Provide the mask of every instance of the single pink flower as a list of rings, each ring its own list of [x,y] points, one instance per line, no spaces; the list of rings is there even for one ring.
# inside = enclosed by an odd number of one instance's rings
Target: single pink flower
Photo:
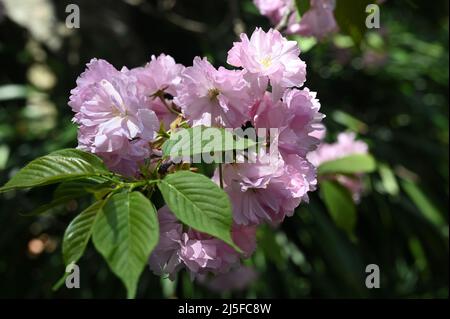
[[[228,70],[222,67],[216,69],[208,62],[206,58],[202,59],[196,57],[193,62],[193,66],[186,68],[182,75],[182,81],[178,89],[175,102],[181,109],[184,115],[193,126],[203,125],[210,126],[217,126],[234,128],[239,127],[247,121],[248,117],[248,112],[253,100],[250,90],[250,85],[244,78],[244,71]]]
[[[308,200],[307,193],[315,189],[316,183],[315,169],[309,162],[296,155],[288,155],[284,160],[279,156],[261,154],[257,159],[257,163],[244,163],[228,164],[223,166],[223,173],[224,189],[229,195],[233,208],[233,217],[236,224],[243,225],[255,225],[265,222],[276,224],[284,220],[285,216],[291,216],[300,202]],[[218,175],[216,171],[216,180]]]
[[[271,128],[278,128],[279,132],[277,138],[279,151],[284,156],[291,154],[296,154],[304,158],[307,153],[315,149],[320,140],[313,136],[323,129],[321,122],[325,116],[319,112],[320,104],[316,97],[316,93],[305,88],[301,90],[297,89],[291,89],[286,91],[283,97],[283,101],[279,101],[273,102],[269,92],[257,103],[252,108],[251,113],[255,129],[264,128],[268,130]]]
[[[168,129],[170,125],[175,119],[176,115],[167,108],[171,106],[172,101],[166,98],[167,94],[172,97],[175,96],[177,88],[181,81],[181,75],[185,68],[182,64],[177,64],[171,56],[162,54],[158,57],[152,56],[150,62],[143,67],[139,67],[129,70],[125,68],[121,70],[137,80],[136,85],[139,94],[145,102],[149,109],[153,110],[156,114],[159,120],[164,123],[164,127]]]
[[[159,92],[167,93],[173,96],[176,94],[176,89],[181,81],[181,75],[185,68],[182,64],[177,64],[173,58],[168,55],[162,54],[157,57],[152,56],[150,61],[145,66],[132,69],[127,72],[136,77],[144,95],[151,96]]]
[[[285,89],[289,88],[302,86],[306,78],[306,65],[299,57],[300,51],[296,41],[289,41],[285,38],[276,30],[271,29],[266,33],[260,28],[256,28],[249,40],[246,34],[241,34],[241,42],[235,42],[232,48],[228,53],[228,57],[227,62],[231,65],[242,68],[247,72],[254,77],[270,80],[274,101],[282,96]]]

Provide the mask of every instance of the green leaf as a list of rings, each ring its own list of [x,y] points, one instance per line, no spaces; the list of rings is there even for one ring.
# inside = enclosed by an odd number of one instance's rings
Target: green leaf
[[[127,294],[128,298],[133,298],[136,293],[138,280],[148,260],[149,255],[156,245],[159,238],[159,226],[155,207],[144,195],[139,192],[132,192],[130,193],[119,193],[112,196],[108,200],[97,218],[93,231],[93,242],[96,248],[103,256],[111,269],[123,282],[127,290]]]
[[[367,15],[366,10],[366,6],[374,2],[373,0],[360,0],[356,1],[352,0],[337,0],[336,3],[336,7],[334,13],[337,23],[341,32],[351,36],[355,44],[359,45],[363,39],[364,35],[367,30],[365,23]]]
[[[395,175],[389,165],[384,163],[378,165],[378,168],[381,179],[383,190],[387,193],[393,196],[397,196],[399,192],[399,188]]]
[[[213,151],[218,153],[229,152],[236,150],[243,150],[254,147],[258,144],[255,140],[241,137],[223,128],[218,128],[197,126],[189,129],[182,129],[176,132],[172,133],[170,138],[163,144],[162,149],[163,155],[176,159],[178,158],[189,157],[209,153]]]
[[[427,197],[421,189],[413,181],[402,179],[400,184],[406,193],[426,219],[436,226],[441,227],[446,224],[442,214],[439,211],[434,205]]]
[[[61,213],[65,210],[67,203],[66,201],[61,201],[55,200],[47,204],[42,205],[28,213],[20,214],[23,216],[33,216],[49,214],[57,214]]]
[[[320,192],[328,211],[338,227],[346,231],[350,234],[352,233],[356,222],[356,208],[350,192],[344,187],[335,181],[325,180],[320,182]]]
[[[300,17],[304,15],[303,14],[309,10],[310,6],[310,0],[295,0],[295,4],[297,9],[297,11]]]
[[[165,201],[172,212],[185,224],[197,230],[211,235],[222,240],[239,251],[240,250],[234,243],[231,237],[232,215],[231,205],[227,194],[206,176],[186,171],[179,171],[168,175],[157,184]]]
[[[0,145],[0,170],[3,170],[6,166],[9,157],[10,151],[9,146],[5,144],[4,145]]]
[[[64,273],[61,277],[52,287],[52,291],[56,291],[60,289],[65,283],[65,281],[69,274],[68,272],[64,272]]]
[[[62,248],[63,252],[63,258],[66,266],[72,263],[76,263],[82,255],[91,236],[98,213],[104,204],[104,201],[97,201],[86,209],[76,217],[72,221],[67,228],[64,235]]]
[[[371,155],[367,154],[355,154],[338,159],[322,163],[318,168],[318,175],[333,174],[343,174],[366,173],[370,173],[376,169],[376,163],[374,159]]]
[[[332,113],[332,117],[335,122],[342,125],[355,132],[360,133],[365,133],[368,131],[368,127],[365,123],[351,115],[345,112],[338,110],[340,111],[335,111]]]
[[[78,199],[87,195],[94,194],[97,200],[101,200],[103,196],[97,196],[97,194],[101,194],[105,195],[112,190],[110,187],[110,182],[102,177],[91,177],[80,179],[67,181],[62,183],[58,186],[53,194],[53,198],[51,202],[39,207],[28,214],[23,214],[26,216],[32,216],[46,214],[53,214],[61,212],[69,201]]]
[[[96,176],[110,174],[100,158],[92,154],[74,149],[64,149],[49,154],[34,160],[28,164],[23,168],[8,182],[4,186],[0,188],[0,193],[14,189],[26,188],[51,184],[61,182],[66,180],[92,176]]]
[[[78,198],[85,195],[91,193],[95,193],[99,189],[104,188],[109,186],[109,183],[107,179],[100,177],[89,177],[87,178],[77,179],[61,183],[56,189],[53,195],[54,199],[71,199]]]

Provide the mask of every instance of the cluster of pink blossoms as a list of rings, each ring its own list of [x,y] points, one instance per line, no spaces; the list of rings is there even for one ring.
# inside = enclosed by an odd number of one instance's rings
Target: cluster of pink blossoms
[[[368,145],[364,142],[359,140],[355,140],[356,137],[354,133],[348,132],[338,134],[336,142],[332,144],[324,143],[320,144],[316,150],[307,154],[307,159],[316,167],[325,162],[334,160],[352,155],[361,154],[368,154]],[[342,175],[328,176],[325,178],[330,178],[335,180],[350,191],[355,202],[359,202],[363,189],[362,174],[356,174],[352,176]]]
[[[301,18],[298,17],[296,10],[295,0],[254,0],[254,2],[261,14],[268,17],[272,24],[279,25],[285,18],[287,23],[286,32],[288,34],[298,34],[304,36],[312,36],[320,39],[331,33],[337,31],[338,27],[333,12],[335,8],[335,0],[300,0],[303,1],[310,1],[310,8],[305,12]]]
[[[302,87],[306,79],[306,65],[299,57],[300,52],[296,42],[287,40],[278,31],[270,29],[267,33],[258,27],[249,39],[244,33],[239,42],[235,42],[228,54],[227,62],[236,69],[216,68],[204,58],[195,57],[192,66],[186,68],[174,62],[171,57],[163,55],[152,59],[145,67],[119,71],[103,60],[92,60],[87,69],[77,81],[77,88],[73,90],[69,103],[76,114],[74,120],[79,126],[79,148],[97,154],[104,159],[110,169],[129,176],[139,176],[140,166],[147,158],[160,156],[160,150],[151,147],[162,122],[167,129],[176,116],[169,110],[177,110],[191,126],[206,126],[236,128],[249,125],[254,128],[277,128],[277,136],[278,152],[266,153],[262,150],[254,163],[223,164],[223,188],[229,195],[233,209],[232,238],[244,253],[244,257],[250,256],[256,247],[256,227],[262,223],[277,224],[293,214],[296,207],[303,201],[308,201],[308,192],[315,190],[317,184],[315,167],[306,159],[306,155],[315,149],[320,142],[316,135],[322,129],[321,122],[324,116],[319,112],[320,105],[314,92]],[[165,206],[158,211],[160,226],[160,241],[150,258],[150,268],[157,274],[166,274],[172,279],[180,269],[187,269],[192,277],[200,280],[210,273],[223,275],[230,271],[240,273],[240,255],[232,248],[220,240],[183,226]],[[219,175],[217,171],[213,178],[219,185]]]
[[[102,60],[92,59],[87,66],[87,70],[77,79],[77,87],[71,91],[69,104],[75,113],[73,121],[79,125],[78,136],[78,148],[99,155],[111,170],[127,176],[135,176],[139,170],[139,166],[153,153],[148,144],[155,138],[161,122],[167,125],[175,119],[175,115],[169,112],[163,103],[170,103],[164,98],[164,93],[175,94],[175,88],[180,82],[180,74],[185,68],[177,63],[169,56],[161,55],[157,58],[153,57],[146,66],[129,70],[125,68],[119,71],[106,61]]]

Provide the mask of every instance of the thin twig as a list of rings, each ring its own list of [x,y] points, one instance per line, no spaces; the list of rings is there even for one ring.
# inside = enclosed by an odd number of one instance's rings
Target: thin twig
[[[223,172],[222,163],[219,163],[219,176],[220,184],[220,188],[223,189]]]

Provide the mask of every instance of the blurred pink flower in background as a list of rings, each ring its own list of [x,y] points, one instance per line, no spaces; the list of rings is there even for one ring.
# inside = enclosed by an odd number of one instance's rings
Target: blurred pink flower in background
[[[345,133],[340,133],[337,138],[336,142],[332,144],[322,143],[315,151],[311,152],[307,155],[307,159],[316,167],[320,166],[322,163],[357,154],[368,154],[368,146],[365,142],[356,140],[355,134],[350,132]],[[340,175],[328,176],[324,178],[333,179],[337,181],[351,192],[355,202],[359,202],[361,194],[363,190],[362,178],[362,174],[355,174],[352,176]]]
[[[321,39],[325,37],[329,34],[337,31],[338,27],[334,15],[334,11],[336,4],[336,0],[301,0],[304,1],[310,1],[310,8],[299,18],[294,0],[277,0],[273,1],[267,0],[254,0],[254,3],[262,15],[267,16],[273,25],[278,25],[282,22],[284,17],[286,17],[286,34],[297,34],[309,37],[314,37]]]
[[[291,17],[290,22],[287,29],[287,33],[292,34],[299,34],[303,36],[311,36],[321,39],[329,34],[337,31],[338,27],[333,12],[335,8],[335,0],[311,0],[309,10],[303,14],[303,16],[299,19],[297,18],[295,12]]]
[[[269,18],[269,19],[273,25],[279,24],[283,17],[295,8],[295,4],[293,0],[254,0],[254,3],[259,10],[261,14]]]
[[[206,287],[212,291],[218,293],[228,292],[239,291],[243,290],[247,288],[258,278],[258,274],[253,268],[246,266],[242,266],[233,269],[226,273],[217,275],[216,277],[199,276],[199,282]]]

